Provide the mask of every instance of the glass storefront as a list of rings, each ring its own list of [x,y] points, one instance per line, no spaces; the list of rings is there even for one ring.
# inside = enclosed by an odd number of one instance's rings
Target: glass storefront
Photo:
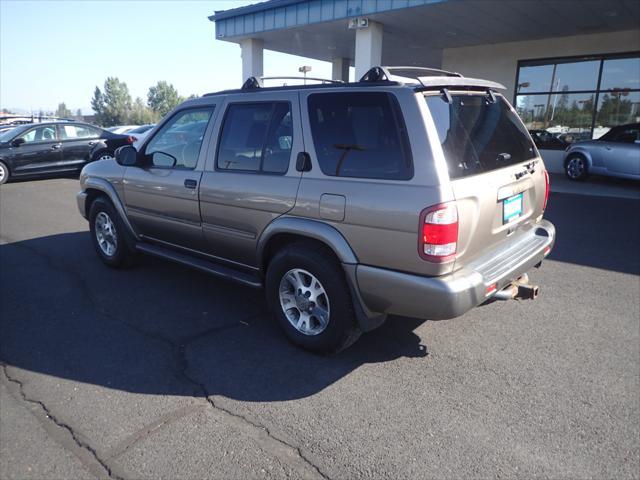
[[[519,62],[515,100],[515,107],[528,129],[535,133],[534,137],[553,139],[552,148],[560,148],[575,141],[601,137],[613,126],[640,122],[640,53],[621,55],[598,55],[576,58],[551,59]]]

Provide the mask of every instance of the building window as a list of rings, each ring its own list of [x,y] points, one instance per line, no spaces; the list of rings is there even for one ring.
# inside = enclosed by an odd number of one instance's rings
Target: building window
[[[640,122],[640,53],[620,55],[604,55],[519,62],[517,77],[515,99],[516,110],[530,131],[552,135],[563,143],[571,143],[575,141],[601,137],[614,126]]]

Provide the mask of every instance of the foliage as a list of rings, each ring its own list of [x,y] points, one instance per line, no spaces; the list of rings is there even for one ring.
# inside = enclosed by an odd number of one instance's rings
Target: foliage
[[[148,106],[161,117],[165,115],[184,100],[173,86],[165,81],[159,81],[156,85],[149,88],[148,95]]]
[[[108,77],[104,83],[104,93],[96,86],[91,103],[92,108],[96,114],[96,122],[101,125],[106,127],[123,124],[127,123],[132,107],[131,97],[126,83],[122,82],[116,77]]]
[[[131,124],[142,125],[154,123],[159,119],[159,115],[144,104],[143,98],[137,97],[134,102],[132,108],[129,118],[129,121]]]

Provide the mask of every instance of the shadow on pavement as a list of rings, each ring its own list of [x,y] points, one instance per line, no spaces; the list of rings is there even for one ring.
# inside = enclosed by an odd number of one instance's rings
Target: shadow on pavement
[[[640,201],[628,199],[568,194],[551,193],[545,217],[555,224],[557,232],[557,241],[549,259],[625,273],[640,274]]]
[[[365,335],[350,349],[329,358],[311,354],[289,345],[266,309],[262,292],[241,287],[162,261],[143,257],[137,266],[126,271],[108,269],[97,259],[86,231],[39,238],[0,246],[0,275],[2,290],[0,305],[0,359],[10,366],[59,378],[130,392],[163,395],[191,395],[215,394],[246,401],[283,401],[315,394],[364,364],[389,361],[401,357],[424,357],[428,352],[414,331],[423,321],[401,318],[390,319],[382,328]]]

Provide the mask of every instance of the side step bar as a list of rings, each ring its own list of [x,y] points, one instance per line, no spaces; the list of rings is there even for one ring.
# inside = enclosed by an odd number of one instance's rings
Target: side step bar
[[[201,271],[208,274],[219,277],[254,288],[262,288],[262,282],[258,276],[231,268],[203,259],[184,254],[161,246],[145,243],[137,243],[136,250],[146,254],[161,258]]]

